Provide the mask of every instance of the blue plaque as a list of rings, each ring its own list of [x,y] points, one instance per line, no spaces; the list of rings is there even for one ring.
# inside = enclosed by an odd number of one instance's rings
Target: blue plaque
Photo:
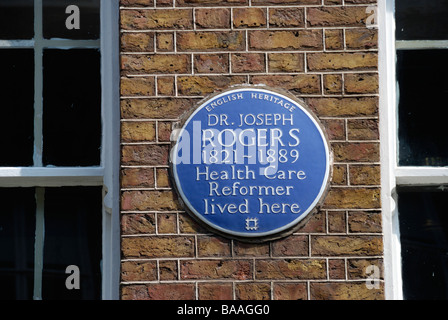
[[[172,175],[176,189],[187,211],[195,218],[219,233],[230,237],[255,241],[276,238],[294,231],[301,221],[318,206],[325,195],[330,177],[331,159],[327,139],[318,121],[303,104],[286,94],[258,87],[241,87],[223,92],[208,99],[183,120],[181,128],[174,130],[172,139],[174,144],[170,154]]]

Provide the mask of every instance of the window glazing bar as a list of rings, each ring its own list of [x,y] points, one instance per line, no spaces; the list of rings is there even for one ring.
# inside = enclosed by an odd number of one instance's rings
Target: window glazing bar
[[[36,194],[35,192],[36,202],[36,226],[35,237],[34,276],[34,281],[33,300],[42,300],[42,277],[43,265],[44,243],[44,227],[45,223],[44,218],[44,200],[45,188],[36,188]]]
[[[396,41],[395,45],[397,50],[405,50],[426,49],[447,49],[448,47],[448,40],[399,40],[401,41]]]

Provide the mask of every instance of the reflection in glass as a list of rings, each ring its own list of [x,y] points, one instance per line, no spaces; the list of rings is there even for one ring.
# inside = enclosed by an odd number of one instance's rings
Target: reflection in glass
[[[100,39],[100,0],[43,0],[43,36],[47,39],[55,38],[74,39]],[[74,4],[79,10],[80,29],[70,29],[66,27],[66,22],[68,18],[70,22],[71,16],[76,12],[70,11],[66,12],[67,7]]]

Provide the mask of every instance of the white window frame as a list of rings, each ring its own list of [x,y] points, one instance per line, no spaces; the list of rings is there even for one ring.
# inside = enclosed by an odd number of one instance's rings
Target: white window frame
[[[381,152],[382,192],[384,252],[385,290],[386,299],[393,300],[403,300],[403,293],[400,234],[398,216],[396,187],[401,186],[421,186],[448,184],[448,167],[402,166],[398,166],[398,119],[397,110],[399,93],[396,78],[396,49],[421,49],[448,48],[448,41],[395,41],[395,0],[378,0],[379,30],[379,52],[380,94],[379,107]]]
[[[102,300],[119,300],[120,252],[119,189],[119,174],[120,148],[119,141],[120,131],[119,84],[119,0],[101,0],[100,27],[101,31],[100,40],[45,40],[42,36],[42,0],[34,0],[35,36],[33,40],[0,40],[0,47],[19,48],[35,48],[35,70],[42,70],[42,49],[47,46],[68,48],[77,46],[97,48],[101,49],[101,108],[102,130],[101,161],[100,166],[84,167],[42,167],[42,121],[41,117],[42,111],[42,72],[35,72],[35,102],[34,109],[36,114],[35,118],[34,167],[0,167],[0,187],[36,187],[37,202],[36,215],[35,264],[35,282],[34,299],[41,299],[42,264],[43,252],[44,226],[43,209],[39,197],[44,187],[65,186],[103,186],[102,233]]]

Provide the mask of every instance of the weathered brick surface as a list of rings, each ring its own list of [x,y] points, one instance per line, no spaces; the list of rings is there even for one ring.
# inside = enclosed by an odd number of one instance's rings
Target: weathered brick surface
[[[372,264],[383,270],[383,260],[379,123],[378,30],[364,25],[371,12],[366,7],[376,4],[374,0],[121,0],[120,19],[121,82],[120,86],[121,138],[121,298],[125,300],[190,299],[212,300],[229,299],[281,300],[384,299],[384,276],[382,271],[379,289],[368,289],[366,268]],[[247,243],[218,236],[198,223],[185,212],[170,181],[169,154],[173,124],[206,96],[237,85],[264,85],[285,90],[303,100],[319,119],[330,142],[333,162],[330,187],[321,207],[291,236],[262,243]]]

